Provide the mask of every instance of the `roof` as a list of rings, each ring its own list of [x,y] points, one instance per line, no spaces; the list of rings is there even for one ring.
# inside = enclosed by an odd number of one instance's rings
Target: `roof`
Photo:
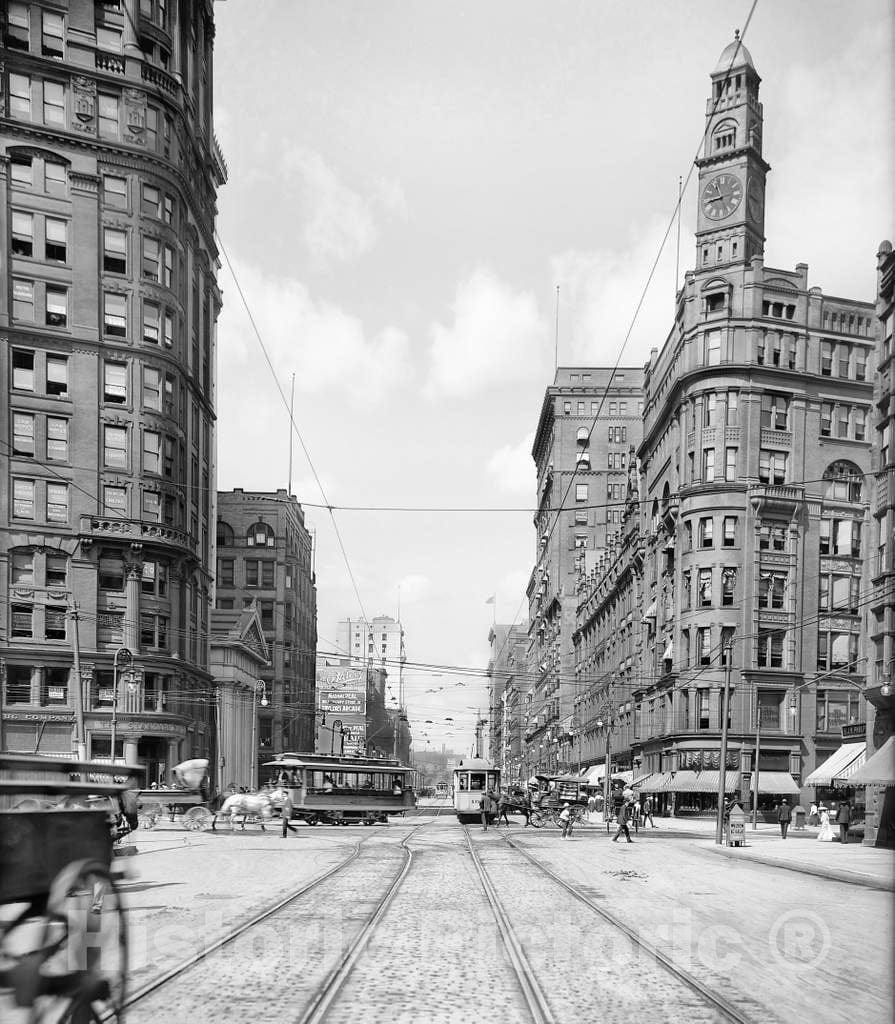
[[[871,755],[862,766],[856,767],[849,778],[849,785],[881,785],[890,786],[895,785],[895,736],[890,736],[881,748]]]
[[[268,647],[264,635],[257,607],[255,603],[242,609],[212,609],[210,615],[210,643],[212,647],[238,644],[248,650],[263,664],[268,664],[270,660]]]
[[[866,741],[842,744],[829,758],[811,772],[804,781],[805,786],[833,786],[833,779],[845,779],[864,764],[866,753]]]
[[[735,39],[725,47],[720,56],[713,75],[724,74],[731,70],[743,67],[750,67],[755,70],[751,55],[739,38],[739,31],[735,30]]]

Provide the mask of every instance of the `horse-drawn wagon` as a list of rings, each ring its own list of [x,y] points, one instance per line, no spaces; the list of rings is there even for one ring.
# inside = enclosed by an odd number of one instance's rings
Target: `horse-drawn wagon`
[[[180,813],[182,827],[191,831],[202,831],[212,824],[214,816],[209,804],[208,759],[191,759],[176,766],[173,770],[175,781],[171,786],[139,791],[139,822],[143,828],[154,828],[162,814],[167,814],[172,823]]]
[[[32,1020],[65,1020],[77,1024],[117,1018],[123,1005],[127,973],[127,930],[113,864],[113,844],[131,829],[132,816],[123,795],[132,791],[120,780],[138,771],[115,765],[113,778],[109,765],[61,759],[0,754],[0,844],[0,1018],[6,1018],[13,1006],[29,1008]]]
[[[584,780],[580,776],[568,775],[536,775],[536,784],[532,787],[530,822],[532,826],[539,828],[547,824],[561,825],[560,814],[564,805],[569,804],[573,824],[583,821],[587,811],[588,797]]]

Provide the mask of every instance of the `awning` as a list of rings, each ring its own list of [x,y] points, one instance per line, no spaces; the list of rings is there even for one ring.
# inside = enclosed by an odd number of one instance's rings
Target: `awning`
[[[605,765],[598,765],[591,768],[588,772],[585,778],[586,785],[595,785],[601,783],[605,772]]]
[[[627,770],[629,771],[616,771],[611,774],[611,781],[620,781],[629,786],[633,780],[633,771]]]
[[[668,785],[671,781],[672,777],[670,772],[656,773],[648,777],[640,786],[641,793],[655,793],[668,791]]]
[[[645,781],[651,777],[653,773],[648,772],[638,776],[633,779],[631,784],[633,788],[640,788]]]
[[[760,771],[758,793],[768,795],[796,795],[800,794],[800,789],[790,773],[775,771]],[[755,773],[752,773],[751,790],[755,791]]]
[[[717,793],[720,780],[720,770],[703,770],[698,775],[696,792],[709,793]],[[735,792],[739,789],[740,781],[740,773],[735,770],[728,770],[725,775],[725,793]]]
[[[864,764],[866,753],[866,741],[842,744],[831,756],[808,775],[804,782],[805,786],[830,786],[834,785],[833,779],[845,779]]]
[[[654,600],[649,606],[643,616],[643,621],[646,621],[648,619],[655,619],[657,614],[657,602]]]
[[[890,736],[882,747],[870,756],[863,765],[855,770],[849,778],[849,785],[881,785],[890,786],[895,785],[895,736]]]
[[[663,660],[673,660],[673,641],[670,639],[667,645],[663,654]]]
[[[697,774],[697,772],[689,770],[679,770],[674,773],[671,781],[666,787],[668,791],[675,792],[699,792]]]

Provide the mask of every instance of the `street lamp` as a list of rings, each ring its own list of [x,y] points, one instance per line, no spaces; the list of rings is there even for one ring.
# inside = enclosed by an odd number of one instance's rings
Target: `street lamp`
[[[115,751],[117,736],[117,712],[118,690],[118,667],[120,658],[123,665],[131,665],[133,659],[129,649],[122,647],[114,651],[113,662],[113,676],[112,699],[110,756],[110,764],[115,765]]]
[[[257,790],[257,780],[258,760],[256,744],[257,726],[257,716],[256,709],[258,694],[261,693],[260,705],[267,708],[268,704],[266,692],[266,682],[263,680],[257,680],[253,687],[251,756],[252,760],[250,779],[252,790]]]

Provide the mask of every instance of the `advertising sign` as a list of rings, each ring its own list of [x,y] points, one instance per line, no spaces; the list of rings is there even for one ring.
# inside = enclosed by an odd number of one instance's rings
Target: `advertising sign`
[[[348,724],[343,726],[344,736],[344,752],[347,754],[364,754],[366,749],[366,727],[364,723],[358,724]]]
[[[317,690],[338,690],[347,692],[366,693],[366,673],[364,669],[356,669],[337,666],[326,666],[318,669],[316,674]]]
[[[343,714],[358,714],[363,715],[365,711],[365,695],[337,690],[318,690],[318,706],[321,711]]]

